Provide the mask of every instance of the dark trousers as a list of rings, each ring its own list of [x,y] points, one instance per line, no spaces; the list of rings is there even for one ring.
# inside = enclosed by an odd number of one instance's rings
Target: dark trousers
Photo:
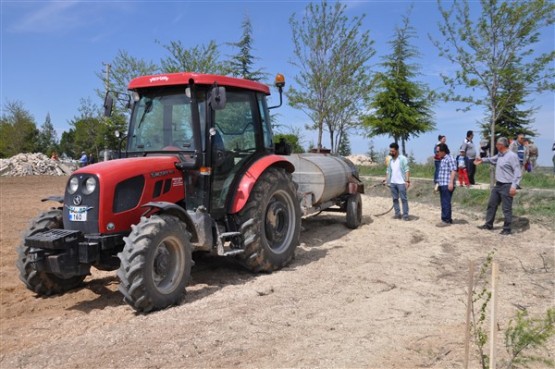
[[[454,187],[453,191],[449,191],[448,186],[446,185],[444,186],[439,186],[439,190],[441,207],[441,221],[448,223],[452,223],[452,208],[451,204],[452,196],[454,192]]]
[[[511,187],[510,183],[503,183],[497,182],[493,188],[491,192],[488,204],[486,216],[486,224],[492,227],[494,222],[497,209],[500,203],[502,204],[502,209],[504,217],[504,222],[503,229],[509,231],[511,230],[512,216],[512,207],[513,197],[510,196],[509,193]]]
[[[434,160],[435,169],[434,174],[434,184],[438,183],[438,177],[439,171],[441,160]]]
[[[466,165],[469,182],[472,185],[476,184],[475,183],[475,178],[476,167],[474,163],[474,159],[467,158],[466,161]]]

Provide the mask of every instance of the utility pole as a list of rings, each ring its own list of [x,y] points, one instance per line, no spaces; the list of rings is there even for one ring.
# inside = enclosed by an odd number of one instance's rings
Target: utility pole
[[[105,97],[109,93],[110,81],[110,76],[111,64],[107,63],[102,63],[104,64],[106,68],[105,75],[105,89],[106,93]],[[104,156],[103,160],[106,161],[108,160],[109,156],[107,145],[107,137],[105,137],[104,152]]]

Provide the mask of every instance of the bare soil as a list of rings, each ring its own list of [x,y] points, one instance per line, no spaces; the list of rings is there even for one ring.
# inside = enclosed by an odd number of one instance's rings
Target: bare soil
[[[555,233],[533,223],[521,233],[507,237],[499,235],[500,225],[492,232],[479,230],[475,227],[483,222],[483,214],[466,214],[454,208],[456,224],[445,228],[436,228],[440,215],[439,202],[427,205],[410,202],[411,221],[392,220],[392,213],[376,216],[390,208],[392,200],[369,193],[364,198],[364,224],[356,230],[348,229],[342,214],[323,214],[303,221],[303,230],[294,261],[283,270],[269,274],[250,274],[224,258],[197,257],[185,299],[180,305],[146,315],[138,315],[122,301],[115,272],[93,271],[82,288],[52,298],[41,298],[25,288],[16,271],[16,247],[30,220],[53,204],[39,201],[44,196],[63,193],[66,177],[1,177],[0,182],[0,298],[0,368],[147,368],[222,367],[258,368],[290,367],[463,368],[468,260],[483,262],[489,252],[496,248],[495,258],[500,268],[497,334],[499,363],[506,357],[502,333],[518,308],[527,308],[531,315],[544,314],[547,308],[554,306],[555,278],[554,253]],[[471,368],[479,367],[476,346],[471,345]],[[545,356],[554,359],[555,344],[552,340]]]

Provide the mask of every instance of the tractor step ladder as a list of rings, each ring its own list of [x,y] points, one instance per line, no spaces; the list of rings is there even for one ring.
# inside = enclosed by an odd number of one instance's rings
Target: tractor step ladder
[[[244,249],[232,249],[226,250],[224,246],[225,242],[229,241],[231,242],[234,237],[238,237],[242,236],[241,232],[224,232],[219,235],[219,240],[217,248],[217,254],[220,256],[232,256],[240,254],[244,252]]]

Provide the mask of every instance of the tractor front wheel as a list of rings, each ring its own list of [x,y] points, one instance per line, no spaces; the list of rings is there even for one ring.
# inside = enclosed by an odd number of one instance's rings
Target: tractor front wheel
[[[23,241],[17,250],[18,256],[16,264],[20,274],[20,278],[27,288],[42,296],[49,296],[55,294],[60,294],[77,287],[82,283],[86,276],[80,275],[67,277],[63,275],[34,270],[28,257],[30,249]],[[58,229],[63,228],[63,219],[62,210],[58,209],[52,209],[41,214],[33,220],[30,227],[25,233],[23,239],[30,236],[53,229]]]
[[[260,176],[253,189],[245,206],[239,213],[240,230],[244,237],[245,252],[237,256],[239,262],[249,270],[257,272],[270,272],[281,268],[289,263],[294,255],[295,249],[299,242],[301,217],[299,203],[297,199],[295,187],[290,174],[281,169],[275,168],[269,168]]]
[[[192,264],[192,250],[190,242],[190,236],[184,223],[175,217],[166,215],[154,215],[148,218],[142,217],[140,223],[132,226],[132,230],[129,236],[124,238],[125,244],[123,251],[118,254],[121,262],[117,275],[120,280],[119,290],[124,296],[124,300],[136,310],[143,313],[164,308],[180,302],[185,294],[185,287],[190,277]]]

